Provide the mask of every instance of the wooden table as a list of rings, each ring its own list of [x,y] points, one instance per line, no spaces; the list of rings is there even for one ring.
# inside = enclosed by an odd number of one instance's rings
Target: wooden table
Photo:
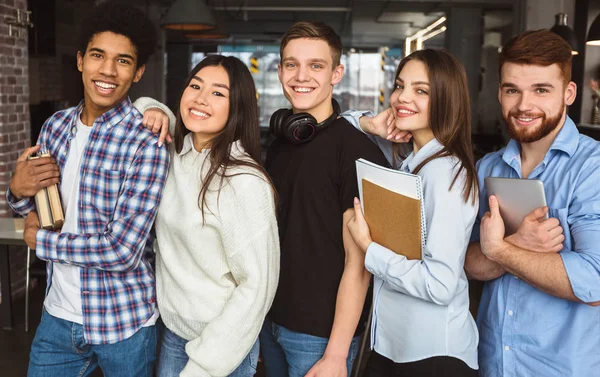
[[[12,301],[11,290],[9,245],[25,245],[23,238],[24,219],[0,218],[0,278],[2,301],[0,305],[0,327],[4,329],[12,329],[13,322],[12,319]]]

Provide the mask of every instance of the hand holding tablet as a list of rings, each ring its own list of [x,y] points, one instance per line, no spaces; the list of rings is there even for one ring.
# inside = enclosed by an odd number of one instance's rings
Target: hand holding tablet
[[[485,188],[488,196],[493,195],[497,197],[499,203],[500,211],[505,227],[505,236],[509,236],[517,231],[525,216],[537,208],[546,206],[546,201],[543,183],[539,180],[511,178],[485,177],[484,182]]]

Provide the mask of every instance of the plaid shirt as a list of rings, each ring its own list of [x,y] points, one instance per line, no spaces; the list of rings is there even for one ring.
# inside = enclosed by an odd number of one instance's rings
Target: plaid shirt
[[[78,234],[39,230],[36,239],[36,253],[39,258],[48,261],[48,288],[52,280],[52,266],[53,262],[69,264],[81,267],[81,291],[84,337],[89,344],[115,343],[134,335],[156,310],[155,274],[146,255],[153,243],[150,233],[167,175],[169,160],[167,148],[158,148],[158,139],[141,125],[142,117],[127,98],[117,106],[96,119],[84,152],[80,170]],[[42,127],[38,143],[56,159],[61,172],[65,164],[78,117],[83,109],[83,101],[79,106],[57,112],[46,121]],[[15,211],[24,216],[35,208],[33,197],[19,201],[7,190],[8,202]]]

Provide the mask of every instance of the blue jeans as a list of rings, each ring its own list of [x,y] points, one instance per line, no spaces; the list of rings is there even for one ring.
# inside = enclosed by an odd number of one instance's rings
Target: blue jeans
[[[106,377],[129,376],[152,377],[154,363],[156,359],[156,326],[143,327],[128,339],[112,344],[105,344],[97,345],[87,344],[83,336],[83,329],[82,325],[51,316],[44,309],[41,322],[37,329],[31,348],[28,372],[28,377],[82,377],[89,376],[99,366]]]
[[[324,355],[329,339],[296,332],[290,330],[274,323],[268,319],[266,319],[260,334],[261,351],[262,359],[265,367],[266,377],[304,377],[308,372]],[[352,339],[347,360],[347,370],[348,376],[351,374],[352,366],[358,352],[360,335]]]
[[[160,351],[157,377],[178,377],[180,373],[185,367],[189,359],[185,351],[185,346],[188,341],[172,332],[172,331],[165,327]],[[234,371],[230,373],[228,377],[251,377],[255,375],[257,366],[260,348],[258,339],[247,356],[243,360],[242,362]]]

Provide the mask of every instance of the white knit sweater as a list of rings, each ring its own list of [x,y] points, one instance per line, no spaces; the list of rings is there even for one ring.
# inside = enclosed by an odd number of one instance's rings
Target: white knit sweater
[[[256,169],[245,167],[235,167],[227,173],[242,173],[226,180],[217,202],[219,177],[214,178],[207,194],[204,224],[198,198],[203,179],[208,169],[208,162],[202,167],[210,151],[197,152],[194,148],[191,133],[186,136],[181,153],[172,155],[170,168],[156,220],[157,282],[158,307],[164,322],[171,331],[187,340],[186,351],[190,359],[180,376],[227,376],[243,361],[256,341],[264,319],[273,301],[279,277],[279,241],[272,188]],[[239,143],[232,144],[232,156],[239,158],[249,158]]]

